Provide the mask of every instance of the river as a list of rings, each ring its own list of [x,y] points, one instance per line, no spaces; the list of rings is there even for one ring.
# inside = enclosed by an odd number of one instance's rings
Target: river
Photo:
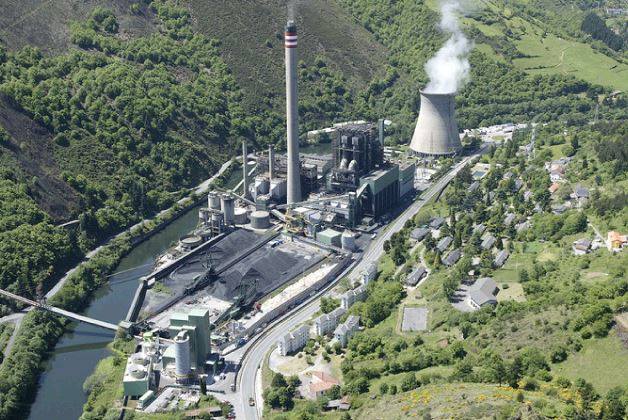
[[[93,371],[98,361],[110,355],[106,346],[112,341],[114,334],[100,328],[85,324],[74,324],[72,328],[61,338],[46,365],[45,371],[40,378],[38,391],[30,412],[29,419],[35,420],[62,419],[76,419],[81,415],[83,406],[87,399],[82,387],[85,380]],[[109,322],[116,323],[125,318],[136,289],[140,277],[150,273],[155,258],[165,250],[175,241],[195,227],[198,220],[198,208],[195,207],[170,224],[163,230],[137,246],[121,261],[116,271],[122,273],[113,275],[108,283],[97,291],[85,314],[91,317]]]

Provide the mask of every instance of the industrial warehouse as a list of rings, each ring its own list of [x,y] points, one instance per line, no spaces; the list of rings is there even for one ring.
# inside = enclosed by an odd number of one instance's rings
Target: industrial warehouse
[[[136,402],[135,408],[149,412],[168,410],[172,403],[172,386],[177,386],[179,401],[193,401],[200,382],[217,385],[223,378],[226,365],[223,357],[241,346],[276,318],[325,289],[361,258],[363,252],[388,220],[413,200],[415,190],[435,172],[435,157],[457,155],[462,149],[454,114],[453,94],[421,93],[421,109],[408,152],[394,154],[384,146],[386,120],[342,122],[323,130],[331,139],[328,153],[300,153],[297,106],[297,38],[295,22],[288,22],[285,32],[286,95],[286,154],[276,153],[274,147],[249,153],[247,140],[242,143],[242,180],[235,188],[210,190],[199,210],[197,227],[157,260],[153,273],[142,279],[126,325],[138,341],[137,351],[128,359],[123,382],[125,396]],[[348,293],[358,301],[366,289],[366,280]],[[361,277],[372,279],[377,272],[372,263]]]

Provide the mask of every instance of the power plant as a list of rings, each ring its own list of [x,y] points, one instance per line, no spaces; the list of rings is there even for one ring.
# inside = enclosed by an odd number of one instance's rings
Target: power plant
[[[421,155],[436,156],[452,155],[458,153],[462,148],[455,118],[454,93],[443,94],[437,93],[429,93],[422,91],[420,92],[421,102],[419,114],[415,130],[409,147],[415,152]]]
[[[287,136],[287,203],[290,204],[301,201],[300,163],[299,158],[298,115],[297,86],[297,31],[295,21],[288,21],[285,30],[285,59],[286,81],[286,114]]]

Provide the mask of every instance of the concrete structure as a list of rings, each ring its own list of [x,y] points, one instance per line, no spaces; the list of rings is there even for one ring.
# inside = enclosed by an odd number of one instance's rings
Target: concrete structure
[[[341,233],[335,230],[329,228],[317,233],[316,237],[318,241],[324,244],[337,247],[341,247]]]
[[[333,331],[337,326],[339,322],[341,317],[346,313],[346,309],[339,307],[328,313],[320,316],[314,320],[313,333],[318,336],[325,335]]]
[[[483,306],[489,304],[497,304],[496,296],[499,289],[493,279],[488,277],[484,277],[477,280],[469,289],[469,302],[471,306],[478,309]]]
[[[154,400],[155,396],[155,395],[154,391],[150,390],[145,393],[138,399],[137,408],[141,410],[145,408]]]
[[[189,338],[190,358],[190,367],[196,369],[197,373],[204,370],[205,363],[210,353],[210,334],[209,309],[194,308],[188,313],[173,313],[170,318],[168,330],[171,337],[178,337],[180,332],[186,332]],[[176,344],[168,347],[164,353],[163,358],[164,366],[174,363],[176,367],[176,359],[177,351]]]
[[[234,222],[235,204],[235,200],[231,195],[227,194],[223,194],[220,198],[221,202],[221,210],[223,214],[224,220],[224,225],[232,225]]]
[[[249,216],[251,228],[256,229],[268,229],[270,226],[270,215],[268,211],[263,210],[259,210],[250,214]]]
[[[190,341],[187,331],[180,331],[177,335],[174,340],[175,366],[175,375],[177,382],[185,382],[191,377]]]
[[[146,392],[150,390],[152,383],[151,379],[152,375],[152,365],[148,357],[147,357],[142,353],[136,353],[128,358],[123,378],[123,391],[125,396],[136,397],[143,396]]]
[[[287,203],[290,204],[301,201],[301,191],[300,168],[299,151],[297,95],[297,29],[294,21],[288,21],[285,30],[285,60],[286,82],[286,113],[287,135]]]
[[[427,325],[428,309],[424,307],[405,307],[403,310],[403,314],[401,330],[404,332],[419,331],[423,331],[427,330]]]
[[[340,299],[341,301],[341,307],[347,310],[356,302],[361,300],[365,298],[366,289],[365,285],[361,285],[353,289],[348,291],[341,295]]]
[[[341,241],[342,249],[346,250],[347,251],[354,251],[356,248],[355,238],[355,234],[351,231],[347,229],[342,233],[341,237]]]
[[[269,145],[268,156],[268,176],[270,180],[274,179],[275,175],[275,154],[274,147],[271,143],[271,145]]]
[[[362,197],[361,204],[363,214],[372,216],[376,218],[381,216],[394,207],[397,203],[399,199],[399,169],[398,165],[391,165],[391,166],[374,171],[360,179],[360,187],[357,191],[358,195]]]
[[[411,286],[413,287],[417,285],[420,280],[427,275],[427,271],[425,267],[421,266],[420,266],[416,268],[407,276],[407,277],[405,281],[406,285]]]
[[[410,147],[413,151],[422,155],[433,155],[431,156],[451,155],[460,151],[462,147],[455,118],[454,94],[435,94],[421,91],[421,104],[416,126],[410,145]]]
[[[286,334],[280,338],[277,344],[278,346],[278,350],[280,355],[285,356],[291,353],[299,350],[304,347],[307,342],[309,338],[309,326],[304,325],[291,332]]]
[[[337,327],[334,331],[334,338],[343,346],[341,347],[346,347],[348,341],[359,328],[359,316],[350,315],[345,322]]]
[[[248,154],[247,143],[245,139],[242,143],[242,159],[243,181],[242,185],[243,191],[243,197],[247,199],[250,197],[248,178],[248,164],[247,166],[248,158]]]
[[[402,197],[414,190],[414,186],[416,167],[415,162],[410,164],[405,164],[400,166],[399,171],[399,197]]]

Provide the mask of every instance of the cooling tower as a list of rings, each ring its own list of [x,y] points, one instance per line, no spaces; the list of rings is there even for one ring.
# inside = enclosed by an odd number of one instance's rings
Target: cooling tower
[[[299,156],[298,121],[297,98],[297,57],[296,53],[297,47],[297,35],[296,24],[292,21],[288,21],[285,30],[285,57],[286,79],[286,109],[287,131],[287,203],[290,204],[302,201],[301,200],[300,165]]]
[[[461,148],[461,143],[459,138],[458,129],[455,119],[454,94],[446,94],[428,93],[421,91],[421,105],[416,127],[410,144],[410,148],[417,153],[425,155],[450,155],[458,152]]]

